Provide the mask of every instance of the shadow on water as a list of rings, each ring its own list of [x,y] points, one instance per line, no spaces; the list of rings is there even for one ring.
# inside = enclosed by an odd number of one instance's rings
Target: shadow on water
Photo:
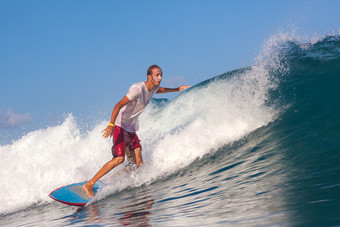
[[[150,194],[148,190],[140,190],[135,191],[125,192],[118,193],[109,197],[104,200],[94,203],[84,207],[78,208],[76,212],[63,218],[65,225],[80,225],[103,226],[109,225],[120,226],[151,226],[149,223],[149,216],[152,214],[151,209],[154,203],[154,199]]]

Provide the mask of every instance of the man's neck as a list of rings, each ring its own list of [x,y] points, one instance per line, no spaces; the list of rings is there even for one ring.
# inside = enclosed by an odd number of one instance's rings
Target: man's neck
[[[145,81],[147,82],[144,82],[148,91],[150,92],[151,91],[155,88],[153,84],[149,81]]]

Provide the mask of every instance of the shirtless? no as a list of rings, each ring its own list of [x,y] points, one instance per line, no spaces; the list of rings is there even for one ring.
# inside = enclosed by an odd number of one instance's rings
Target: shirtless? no
[[[108,136],[113,135],[113,145],[112,150],[113,158],[104,165],[95,175],[92,179],[83,185],[84,190],[89,197],[93,198],[93,185],[102,177],[109,172],[115,167],[124,162],[125,158],[125,151],[128,151],[127,157],[132,160],[137,167],[140,167],[143,163],[140,141],[136,133],[139,127],[138,116],[141,114],[152,98],[154,94],[158,93],[179,92],[190,87],[183,85],[177,88],[169,88],[159,87],[162,79],[162,71],[160,67],[156,65],[151,65],[147,71],[147,81],[133,84],[126,95],[116,104],[112,112],[111,119],[109,125],[102,131],[103,137],[107,138]]]

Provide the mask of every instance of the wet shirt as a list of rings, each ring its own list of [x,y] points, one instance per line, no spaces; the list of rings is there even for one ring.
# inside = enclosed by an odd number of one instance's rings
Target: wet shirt
[[[140,82],[132,85],[126,95],[131,101],[126,105],[122,108],[120,110],[115,121],[115,125],[119,126],[124,129],[128,131],[133,132],[137,131],[139,128],[138,116],[141,114],[158,89],[158,87],[150,91],[148,91],[146,87],[145,82]]]

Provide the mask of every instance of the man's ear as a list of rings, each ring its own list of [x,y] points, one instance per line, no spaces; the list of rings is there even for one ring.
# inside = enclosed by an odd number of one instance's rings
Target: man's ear
[[[152,76],[151,75],[147,75],[147,79],[148,81],[152,80]]]

